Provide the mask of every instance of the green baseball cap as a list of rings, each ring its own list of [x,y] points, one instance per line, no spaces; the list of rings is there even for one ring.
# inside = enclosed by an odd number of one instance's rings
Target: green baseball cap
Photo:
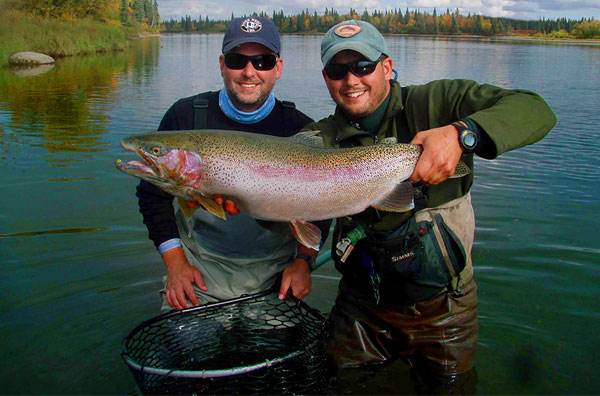
[[[383,37],[375,27],[366,21],[358,20],[349,20],[340,23],[332,27],[325,35],[321,43],[321,58],[324,66],[339,52],[345,50],[353,50],[361,54],[371,61],[375,61],[383,54],[387,55],[388,51],[386,43]]]

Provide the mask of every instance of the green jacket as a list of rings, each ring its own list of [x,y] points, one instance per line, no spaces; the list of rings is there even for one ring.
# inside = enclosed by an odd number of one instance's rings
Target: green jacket
[[[492,159],[503,153],[541,140],[556,125],[556,117],[544,100],[538,95],[532,92],[523,90],[509,90],[486,84],[481,85],[474,81],[456,79],[458,80],[440,80],[421,85],[405,87],[406,99],[404,104],[399,83],[391,81],[391,98],[376,137],[353,126],[338,107],[333,115],[307,126],[305,130],[320,130],[327,147],[347,147],[361,145],[369,145],[388,137],[396,137],[399,143],[408,143],[420,131],[448,125],[457,120],[467,117],[476,122],[482,135],[483,145],[476,154],[484,158]],[[423,192],[427,195],[428,201],[427,207],[435,207],[466,194],[472,186],[473,173],[465,177],[449,179],[438,185],[424,187]],[[410,213],[401,214],[386,212],[381,214],[381,221],[371,221],[372,229],[379,231],[390,231],[395,229],[410,217]],[[473,171],[473,155],[462,157],[465,163]]]

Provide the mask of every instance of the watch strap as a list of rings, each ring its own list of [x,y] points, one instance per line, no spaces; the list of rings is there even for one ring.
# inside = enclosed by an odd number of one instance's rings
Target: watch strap
[[[475,152],[480,144],[481,138],[479,131],[475,123],[471,120],[467,118],[464,118],[460,120],[452,123],[451,125],[455,126],[459,132],[459,143],[463,149],[465,154],[470,154]],[[466,147],[463,143],[463,136],[464,131],[468,131],[472,132],[475,136],[475,144],[472,148]]]
[[[305,260],[308,265],[310,270],[312,271],[314,268],[315,258],[307,254],[302,253],[298,253],[297,255],[296,253],[295,259],[301,259]]]

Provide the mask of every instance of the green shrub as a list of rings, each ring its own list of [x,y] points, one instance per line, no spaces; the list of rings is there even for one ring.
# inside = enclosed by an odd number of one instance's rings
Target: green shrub
[[[600,38],[600,21],[591,20],[593,21],[584,21],[577,24],[575,26],[573,29],[573,33],[577,39],[587,39]]]
[[[123,28],[114,24],[109,24],[90,19],[69,20],[36,16],[13,9],[14,10],[4,10],[0,15],[0,61],[0,66],[6,65],[10,56],[14,53],[24,51],[31,51],[44,53],[56,57],[75,55],[122,49],[126,46],[127,38]]]

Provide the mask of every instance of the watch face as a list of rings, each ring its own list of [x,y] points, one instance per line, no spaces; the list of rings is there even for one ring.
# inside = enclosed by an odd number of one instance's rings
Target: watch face
[[[475,146],[475,137],[473,134],[469,133],[465,133],[463,136],[463,142],[465,146],[470,148]]]

